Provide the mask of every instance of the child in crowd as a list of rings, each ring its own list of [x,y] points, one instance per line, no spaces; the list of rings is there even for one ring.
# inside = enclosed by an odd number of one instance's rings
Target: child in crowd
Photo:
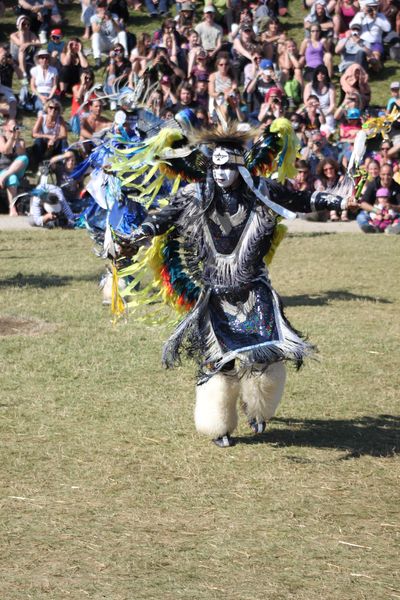
[[[373,211],[370,211],[368,224],[374,228],[377,233],[384,233],[389,226],[400,224],[400,217],[399,213],[390,208],[390,199],[391,195],[389,189],[385,188],[379,188],[376,193],[376,202]]]

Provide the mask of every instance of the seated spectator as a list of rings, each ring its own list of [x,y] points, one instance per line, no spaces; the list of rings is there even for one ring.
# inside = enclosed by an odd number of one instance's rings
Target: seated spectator
[[[388,33],[391,29],[390,23],[383,13],[378,12],[379,0],[365,0],[360,11],[355,15],[350,24],[350,28],[356,24],[361,25],[361,38],[371,51],[369,58],[370,67],[375,71],[381,70],[381,60],[383,52],[383,46],[382,39],[383,33]]]
[[[108,64],[106,68],[106,83],[103,90],[108,94],[115,93],[116,90],[121,89],[125,86],[127,86],[131,69],[131,63],[129,59],[124,56],[124,47],[120,44],[116,44],[110,52],[109,55]],[[116,105],[115,100],[111,100],[110,105],[112,110],[116,110]]]
[[[292,113],[287,115],[297,136],[302,147],[306,146],[308,142],[308,139],[306,135],[306,131],[305,124],[303,118],[300,114],[296,113]]]
[[[61,53],[60,61],[61,65],[59,76],[60,84],[60,89],[63,95],[64,93],[72,91],[73,86],[79,83],[82,70],[88,68],[89,64],[85,55],[83,52],[82,45],[78,38],[73,38],[68,41]]]
[[[364,231],[368,228],[368,232],[385,233],[389,228],[394,229],[396,225],[400,225],[400,213],[399,215],[400,206],[395,210],[390,207],[390,191],[386,188],[379,188],[376,193],[376,201],[374,205],[373,210],[369,212],[368,221],[367,225],[364,225]]]
[[[310,169],[308,163],[304,160],[297,160],[296,165],[297,173],[294,180],[291,183],[293,189],[297,191],[307,191],[309,192],[314,190],[314,180],[311,174]]]
[[[80,77],[80,82],[73,86],[72,90],[73,94],[71,108],[71,115],[72,117],[77,114],[81,107],[83,105],[89,101],[95,99],[96,97],[95,93],[92,91],[95,81],[94,72],[89,68],[87,68],[82,70]]]
[[[335,53],[341,56],[341,61],[338,66],[339,72],[344,72],[347,68],[355,63],[366,69],[368,65],[368,58],[371,54],[371,50],[360,37],[361,26],[355,23],[345,35],[336,45],[335,49]]]
[[[289,74],[293,73],[295,79],[299,82],[300,86],[303,86],[303,78],[302,69],[304,65],[304,59],[300,58],[296,42],[292,38],[288,38],[283,44],[279,44],[278,49],[278,67],[280,71],[280,76],[283,86],[289,79]]]
[[[224,127],[230,122],[236,121],[242,123],[247,119],[241,103],[240,93],[238,89],[234,89],[223,101],[218,99],[215,105],[212,117],[215,123],[221,123]]]
[[[391,97],[388,101],[386,108],[387,113],[391,112],[394,106],[398,109],[400,110],[400,82],[396,81],[395,81],[390,84],[390,89]]]
[[[319,164],[316,171],[317,178],[315,182],[314,186],[317,191],[322,191],[331,189],[339,185],[343,177],[339,172],[339,164],[331,158],[324,158]],[[329,218],[332,222],[341,220],[342,221],[348,221],[347,211],[342,211],[340,217],[337,211],[331,210],[329,214]]]
[[[265,120],[265,115],[271,116],[272,115],[275,119],[284,116],[283,98],[283,94],[280,88],[270,88],[267,92],[265,96],[265,101],[261,106],[260,111],[258,117],[258,121],[262,124]]]
[[[55,0],[18,0],[18,5],[22,13],[30,18],[31,28],[34,33],[38,34],[43,43],[47,43],[47,38],[52,26],[61,24],[62,20],[57,4]]]
[[[14,69],[13,64],[13,60],[8,50],[0,45],[0,94],[2,102],[5,102],[4,110],[0,107],[0,111],[10,119],[15,120],[17,109],[17,101],[12,89],[12,81]]]
[[[177,102],[174,107],[176,112],[187,108],[195,109],[197,106],[195,100],[195,95],[193,87],[187,82],[182,82],[177,89]]]
[[[385,164],[381,166],[379,176],[369,183],[366,188],[359,203],[355,206],[362,209],[357,216],[357,222],[361,229],[366,233],[375,233],[375,230],[370,227],[369,218],[370,217],[369,213],[374,210],[374,206],[376,202],[378,189],[382,188],[387,188],[389,191],[389,198],[387,202],[387,206],[394,211],[398,212],[400,203],[400,185],[393,180],[393,171],[391,166]]]
[[[77,158],[74,152],[70,150],[63,154],[53,157],[50,161],[50,168],[55,173],[56,179],[56,185],[61,188],[65,199],[74,213],[80,213],[84,207],[80,197],[83,190],[83,183],[84,175],[80,179],[72,178],[71,175],[77,164]]]
[[[49,53],[50,57],[50,64],[58,69],[61,67],[60,58],[65,46],[65,41],[62,40],[62,29],[57,28],[50,31],[50,41],[48,42],[47,49]]]
[[[61,115],[61,106],[59,102],[53,98],[45,100],[44,110],[39,112],[37,119],[33,127],[32,134],[34,141],[32,157],[35,167],[41,162],[63,152],[67,146],[67,127],[65,122]]]
[[[304,107],[296,111],[301,115],[304,122],[306,131],[319,131],[322,125],[325,125],[325,117],[322,110],[321,110],[318,97],[312,94],[310,94]]]
[[[146,108],[152,112],[156,117],[161,117],[163,112],[166,107],[164,104],[163,95],[159,89],[155,89],[150,95],[148,100],[146,104]]]
[[[241,78],[245,66],[252,60],[252,56],[257,46],[257,40],[252,27],[251,21],[246,21],[240,26],[239,35],[236,36],[233,42],[232,54],[233,56],[233,66],[236,80],[239,82]]]
[[[343,143],[343,141],[354,141],[355,138],[362,125],[361,114],[360,110],[356,108],[349,108],[347,112],[345,120],[340,123],[339,130],[340,139]]]
[[[193,53],[189,58],[189,62],[188,69],[190,69],[189,74],[189,78],[193,83],[202,75],[206,75],[209,79],[209,68],[207,65],[207,52],[200,47],[197,52]]]
[[[371,98],[371,92],[368,80],[368,75],[364,69],[358,64],[354,64],[349,67],[346,70],[343,74],[340,79],[341,88],[345,95],[345,100],[351,95],[358,95],[361,103],[361,110],[368,106]]]
[[[317,24],[313,24],[310,30],[310,38],[305,38],[300,47],[300,57],[304,59],[304,63],[305,67],[303,76],[306,81],[310,81],[312,78],[314,70],[323,64],[327,67],[330,77],[332,77],[333,67],[332,55],[330,51],[329,45],[326,40],[321,40],[321,27]]]
[[[48,184],[47,188],[33,196],[31,200],[30,215],[30,223],[32,226],[49,228],[59,227],[64,228],[70,228],[74,227],[75,218],[70,207],[66,201],[62,190],[58,187],[52,184]]]
[[[9,205],[9,212],[10,216],[19,216],[13,200],[17,195],[19,186],[29,163],[29,160],[26,151],[25,143],[20,137],[20,129],[14,119],[9,119],[3,126],[0,136],[0,188],[6,189],[7,197]]]
[[[399,148],[393,147],[392,142],[388,139],[383,139],[380,145],[379,151],[372,154],[374,160],[379,162],[379,165],[384,165],[382,164],[391,165],[394,173],[396,173],[399,169],[399,165],[398,161],[394,158],[397,154]]]
[[[305,17],[304,22],[304,27],[306,31],[306,36],[308,31],[312,29],[314,25],[319,25],[321,32],[321,38],[328,40],[328,39],[333,37],[333,20],[327,8],[325,0],[315,0],[312,6],[310,13]]]
[[[262,52],[264,57],[276,63],[278,52],[278,45],[280,41],[284,43],[285,39],[285,35],[282,31],[281,26],[277,18],[270,18],[267,23],[266,28],[262,33],[260,37],[261,42],[262,46]]]
[[[89,112],[81,118],[81,123],[80,140],[91,140],[95,134],[107,128],[111,128],[112,122],[108,119],[102,116],[103,105],[101,99],[94,99],[89,101],[88,106]]]
[[[300,155],[302,159],[307,161],[310,167],[311,173],[314,177],[316,175],[318,166],[323,159],[328,158],[336,160],[337,156],[337,151],[335,147],[329,144],[327,138],[319,130],[315,130],[308,133],[308,142],[306,146],[302,148]]]
[[[214,105],[214,100],[220,99],[222,98],[221,104],[226,101],[230,93],[237,89],[237,85],[232,71],[228,53],[224,52],[220,52],[217,57],[216,64],[217,70],[211,73],[209,77],[210,114],[212,112],[212,108]]]
[[[337,40],[340,36],[340,35],[348,31],[350,26],[350,23],[354,17],[360,9],[359,0],[337,0],[335,3],[333,19],[334,32],[334,36]]]
[[[132,65],[132,75],[139,77],[143,74],[148,64],[154,57],[154,50],[152,44],[151,37],[148,33],[142,32],[139,37],[137,45],[131,52],[130,56],[130,60]],[[129,87],[135,87],[132,81],[133,85]]]
[[[228,39],[230,43],[233,43],[236,38],[240,36],[241,30],[242,25],[250,23],[251,26],[254,33],[258,33],[258,29],[254,22],[254,17],[253,13],[251,9],[247,7],[243,7],[240,11],[238,19],[233,22],[230,27],[230,31],[228,35]]]
[[[200,74],[196,80],[194,88],[195,90],[195,101],[197,107],[202,107],[207,110],[209,105],[209,96],[208,89],[209,79],[207,74]]]
[[[321,65],[314,70],[312,81],[305,86],[304,90],[303,99],[306,105],[308,98],[312,95],[317,97],[319,102],[319,108],[322,112],[325,118],[325,121],[330,130],[333,132],[335,128],[334,114],[335,110],[335,88],[330,79],[326,65]]]
[[[172,90],[172,83],[171,78],[167,75],[163,75],[160,80],[160,87],[163,99],[162,103],[163,107],[171,107],[176,105],[178,100],[175,94]]]
[[[347,112],[349,109],[356,108],[360,110],[362,105],[361,98],[360,94],[356,93],[350,93],[345,96],[341,104],[339,105],[334,114],[335,121],[340,121],[346,118]]]
[[[200,43],[202,47],[207,53],[210,61],[217,55],[221,48],[222,44],[223,31],[221,26],[215,23],[215,8],[211,5],[206,5],[203,10],[204,16],[204,20],[195,27],[195,30],[198,34],[200,38]]]
[[[181,4],[181,8],[176,18],[176,28],[178,32],[182,35],[189,29],[189,31],[193,30],[195,23],[195,18],[194,5],[189,2],[184,2]]]
[[[28,84],[28,74],[34,65],[34,59],[36,50],[41,46],[41,42],[36,34],[31,31],[30,19],[26,15],[22,15],[17,18],[16,25],[18,30],[10,35],[10,52],[13,59],[18,65],[22,75],[23,80],[22,82],[23,86]]]
[[[108,52],[118,42],[123,46],[125,54],[128,55],[127,39],[127,35],[123,28],[123,24],[118,19],[117,15],[110,13],[104,0],[98,0],[96,7],[96,13],[92,16],[90,21],[93,33],[91,41],[94,60],[97,68],[101,67],[101,53],[105,51]]]
[[[264,102],[265,96],[269,89],[274,88],[279,88],[283,92],[282,87],[276,74],[274,68],[272,61],[268,59],[263,59],[259,61],[255,59],[253,68],[254,74],[253,79],[247,83],[244,90],[247,97],[247,103],[249,107],[251,117],[257,118],[261,105]]]
[[[198,53],[201,51],[204,52],[207,58],[207,54],[200,44],[200,39],[198,33],[193,29],[187,32],[186,40],[181,44],[181,48],[184,53],[187,66],[187,77],[189,78]]]
[[[147,72],[149,75],[149,79],[152,84],[159,81],[163,75],[168,75],[175,84],[178,81],[185,79],[185,72],[175,63],[170,60],[166,48],[160,47],[156,47],[154,58],[150,66],[148,67]]]
[[[30,74],[31,78],[30,83],[32,92],[34,95],[34,102],[35,110],[38,112],[43,109],[44,104],[50,99],[54,97],[57,91],[58,81],[58,72],[56,68],[49,65],[50,56],[46,50],[40,50],[36,53],[35,58],[36,66],[31,69]]]

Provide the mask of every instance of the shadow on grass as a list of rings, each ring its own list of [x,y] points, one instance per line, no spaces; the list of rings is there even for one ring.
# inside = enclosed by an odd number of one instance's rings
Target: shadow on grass
[[[278,418],[273,419],[272,423],[286,426],[283,428],[267,429],[265,433],[257,437],[251,436],[237,438],[237,444],[269,444],[280,447],[296,447],[329,448],[342,450],[348,453],[339,460],[346,460],[352,458],[358,458],[364,455],[379,457],[392,457],[400,452],[400,417],[391,415],[380,415],[375,417],[364,416],[357,419],[347,420],[292,419]],[[301,457],[291,457],[291,460],[299,462],[308,462]]]
[[[355,294],[346,290],[330,290],[320,294],[308,295],[296,295],[282,298],[285,307],[302,306],[324,306],[328,304],[332,301],[363,301],[384,304],[392,304],[390,300],[383,298],[377,298],[373,296]]]
[[[15,287],[49,288],[54,287],[63,287],[75,281],[92,281],[96,282],[99,279],[97,275],[85,275],[77,276],[59,275],[44,273],[33,275],[27,275],[19,273],[11,277],[0,280],[0,288]]]

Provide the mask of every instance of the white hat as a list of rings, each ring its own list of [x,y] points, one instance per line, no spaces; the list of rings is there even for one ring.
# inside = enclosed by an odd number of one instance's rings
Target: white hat
[[[205,5],[203,12],[205,13],[210,12],[216,13],[215,12],[215,8],[211,4],[209,5]]]
[[[399,89],[400,87],[400,82],[396,81],[395,81],[390,84],[390,89]]]

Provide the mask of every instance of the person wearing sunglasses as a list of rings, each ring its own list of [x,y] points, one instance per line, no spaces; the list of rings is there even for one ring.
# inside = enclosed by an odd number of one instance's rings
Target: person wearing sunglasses
[[[39,112],[37,120],[33,127],[32,134],[34,141],[32,156],[35,163],[35,168],[42,161],[50,158],[65,151],[67,146],[67,127],[65,122],[61,115],[61,104],[53,98],[46,101],[44,105],[44,110]]]
[[[10,35],[10,52],[13,59],[18,65],[21,72],[22,85],[28,85],[28,74],[30,70],[34,65],[34,59],[35,53],[41,45],[40,39],[35,33],[31,31],[31,25],[29,17],[25,15],[20,15],[16,21],[17,30]]]
[[[0,188],[6,190],[7,198],[9,205],[9,216],[19,216],[14,202],[14,198],[18,195],[18,187],[21,183],[25,172],[29,163],[24,140],[20,139],[20,128],[14,119],[9,119],[3,126],[0,132]]]
[[[58,85],[58,70],[54,67],[50,66],[50,54],[45,50],[39,50],[36,54],[35,58],[36,66],[32,68],[30,73],[31,77],[30,83],[32,92],[35,96],[34,101],[34,107],[37,112],[41,111],[46,101],[53,98],[56,93]]]

